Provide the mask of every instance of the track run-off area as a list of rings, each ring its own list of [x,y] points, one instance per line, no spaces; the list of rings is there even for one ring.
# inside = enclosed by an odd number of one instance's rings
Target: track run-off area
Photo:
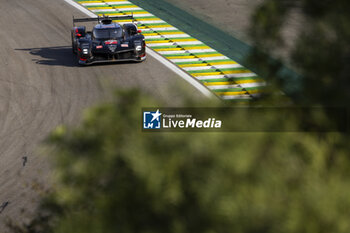
[[[100,16],[111,16],[134,15],[134,21],[145,36],[147,47],[153,50],[180,68],[187,73],[195,80],[203,85],[223,100],[248,101],[258,96],[262,93],[263,89],[266,84],[265,81],[256,74],[241,65],[227,56],[216,51],[199,40],[171,25],[147,11],[129,1],[121,0],[101,0],[97,1],[93,0],[73,0],[93,13]],[[132,22],[132,20],[114,20],[120,24]]]
[[[79,17],[87,17],[84,13],[68,4],[63,0],[0,0],[0,94],[0,225],[0,233],[8,233],[4,228],[4,221],[9,217],[17,221],[27,221],[38,204],[38,196],[43,190],[42,185],[50,184],[51,169],[48,163],[49,153],[39,151],[40,146],[49,133],[57,126],[63,124],[73,127],[79,123],[85,109],[101,102],[109,101],[115,88],[124,89],[138,89],[159,100],[167,106],[182,106],[183,97],[187,96],[192,99],[206,99],[204,95],[168,67],[164,66],[161,61],[151,56],[141,63],[121,63],[97,65],[85,67],[79,67],[76,56],[72,54],[71,43],[72,16]]]
[[[202,99],[204,92],[194,85],[189,85],[178,71],[184,72],[196,83],[220,97],[224,99],[228,99],[248,101],[260,92],[260,87],[264,85],[264,81],[231,59],[194,38],[129,2],[121,1],[93,1],[76,2],[89,11],[97,15],[133,14],[140,30],[145,35],[150,52],[157,55],[148,57],[146,61],[141,63],[121,63],[83,67],[78,67],[77,58],[72,54],[70,33],[72,26],[72,16],[86,18],[86,14],[68,4],[63,0],[0,0],[0,55],[0,116],[0,206],[2,206],[0,216],[0,232],[5,233],[4,220],[8,217],[20,221],[27,221],[37,205],[38,195],[42,190],[42,184],[49,185],[50,169],[47,157],[39,155],[38,147],[51,131],[60,124],[75,125],[79,122],[84,109],[109,98],[109,94],[116,86],[122,89],[137,88],[172,107],[181,106],[182,90],[192,99]],[[177,70],[163,64],[162,59],[176,66]],[[177,84],[184,89],[176,89]]]

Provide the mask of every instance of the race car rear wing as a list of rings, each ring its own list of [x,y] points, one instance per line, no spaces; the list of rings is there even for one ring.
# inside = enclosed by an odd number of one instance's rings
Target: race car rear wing
[[[104,17],[97,16],[97,18],[74,18],[74,15],[73,18],[73,26],[75,26],[75,23],[80,22],[94,22],[96,21],[100,23],[104,23],[108,24],[112,22],[112,20],[121,20],[132,19],[132,22],[134,22],[134,19],[133,14],[131,15],[115,16],[111,17],[107,16],[102,16]]]

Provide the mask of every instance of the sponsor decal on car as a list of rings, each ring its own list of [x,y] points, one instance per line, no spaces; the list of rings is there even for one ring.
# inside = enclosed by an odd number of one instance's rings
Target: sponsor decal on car
[[[127,44],[121,44],[121,47],[129,47],[129,45]]]
[[[109,41],[105,41],[105,44],[109,45],[110,44],[116,44],[119,42],[115,40],[107,40]]]
[[[112,52],[116,52],[115,51],[117,47],[117,45],[108,45],[108,49]]]
[[[100,49],[104,47],[101,45],[98,46],[96,46],[96,49]]]

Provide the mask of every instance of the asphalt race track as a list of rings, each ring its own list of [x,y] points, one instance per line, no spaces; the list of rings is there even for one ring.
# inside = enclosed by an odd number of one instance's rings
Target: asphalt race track
[[[63,123],[73,125],[79,121],[83,109],[107,98],[111,86],[126,88],[140,88],[144,91],[174,106],[177,100],[181,98],[181,93],[169,87],[176,85],[186,86],[185,90],[194,98],[202,98],[202,94],[150,56],[144,63],[131,63],[100,65],[85,67],[79,67],[75,57],[71,52],[70,30],[72,25],[72,15],[86,17],[82,13],[61,0],[0,0],[0,124],[0,233],[4,232],[3,220],[8,216],[23,221],[28,213],[20,214],[23,209],[35,208],[37,194],[42,191],[39,184],[47,179],[49,168],[45,158],[38,155],[37,148],[39,144],[54,127]]]

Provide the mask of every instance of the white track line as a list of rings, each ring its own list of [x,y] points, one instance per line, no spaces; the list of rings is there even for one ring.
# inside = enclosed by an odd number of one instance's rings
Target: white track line
[[[140,17],[145,17],[154,16],[154,15],[149,13],[143,14],[134,14],[136,13],[133,14],[135,19],[139,18]]]
[[[200,83],[187,73],[174,64],[151,49],[147,47],[147,54],[154,58],[160,62],[171,70],[177,74],[193,86],[198,90],[204,95],[211,98],[215,96],[212,92],[203,85]],[[72,0],[63,0],[66,2],[84,13],[90,17],[94,18],[98,17],[97,16],[79,4],[75,2]]]
[[[90,11],[95,12],[107,12],[114,11],[112,12],[117,11],[129,11],[140,10],[144,10],[141,8],[121,8],[117,9],[119,8],[115,8],[113,9],[95,9]],[[64,0],[66,1],[68,0]]]
[[[210,79],[221,79],[232,78],[249,77],[257,77],[257,75],[253,73],[236,73],[238,74],[234,74],[218,75],[214,75],[202,76],[198,76],[195,78],[199,80]]]
[[[258,83],[246,83],[242,84],[226,85],[207,85],[208,88],[212,90],[224,89],[235,88],[240,88],[238,87],[242,88],[257,87],[265,86],[266,84],[265,82],[262,82]]]
[[[117,5],[128,4],[133,5],[128,1],[118,1],[116,2],[106,2],[107,5]]]
[[[87,15],[92,18],[96,18],[97,16],[90,11],[86,9],[86,8],[81,5],[77,3],[72,0],[63,0],[66,2],[76,8],[81,11]]]
[[[140,24],[153,24],[164,23],[162,24],[166,23],[165,21],[161,20],[151,20],[139,19],[135,18],[135,22],[136,21]]]
[[[102,2],[100,3],[83,3],[80,5],[87,6],[94,6],[107,5],[107,4]]]
[[[128,1],[113,1],[109,2],[104,2],[109,5],[122,4],[120,3],[126,4],[130,4],[130,2]]]
[[[148,42],[148,46],[150,47],[163,46],[180,45],[196,45],[203,44],[204,47],[204,44],[202,42],[198,41],[199,42],[195,41],[190,41],[188,42],[178,42],[162,43],[152,43]]]
[[[186,62],[203,61],[209,61],[222,60],[229,59],[225,56],[220,56],[218,57],[208,57],[194,58],[190,58],[180,59],[182,58],[170,59],[170,60],[175,63]]]
[[[201,53],[208,52],[215,52],[215,50],[211,49],[191,49],[189,50],[181,50],[175,51],[177,50],[173,51],[159,51],[160,54],[169,55],[173,55],[175,56],[179,54],[190,53],[199,53],[203,52]],[[152,47],[151,45],[150,47]]]
[[[149,36],[145,35],[145,38],[150,39],[165,38],[183,38],[190,37],[189,35],[185,34],[161,34],[163,35]]]
[[[208,97],[211,97],[216,96],[213,93],[200,83],[196,80],[190,75],[179,68],[179,67],[172,63],[168,60],[155,52],[151,49],[147,48],[147,53],[159,61],[164,65],[174,72],[180,76],[185,80],[192,85],[197,89],[203,94]]]
[[[80,5],[87,6],[93,6],[108,5],[106,6],[111,5],[119,5],[126,4],[130,4],[130,2],[128,1],[119,1],[117,2],[108,2],[92,3],[83,3]]]
[[[119,10],[115,9],[93,9],[95,10],[91,10],[91,12],[116,12]]]
[[[153,27],[153,28],[148,26],[148,28],[142,29],[139,30],[144,31],[167,31],[174,30],[178,30],[177,28],[173,27],[165,27],[159,28]]]
[[[200,66],[186,67],[182,68],[186,71],[199,71],[204,70],[217,69],[234,68],[242,68],[242,66],[238,64],[232,64],[230,65],[216,65]]]

